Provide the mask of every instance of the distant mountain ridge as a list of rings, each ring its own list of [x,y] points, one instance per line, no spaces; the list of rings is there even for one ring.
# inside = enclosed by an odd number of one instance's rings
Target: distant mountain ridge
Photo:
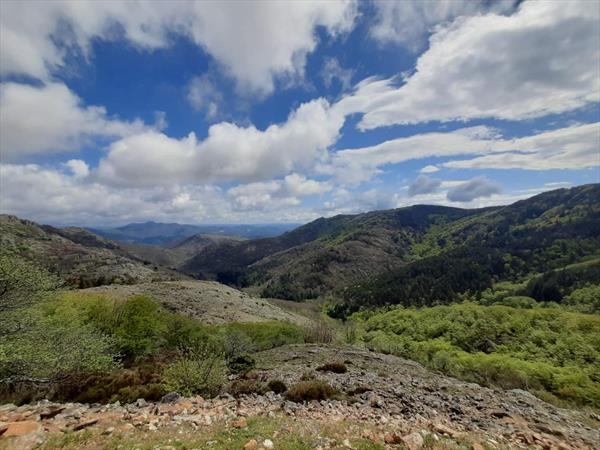
[[[299,225],[297,224],[227,224],[205,225],[196,225],[173,223],[162,223],[151,221],[140,223],[133,223],[118,227],[110,228],[86,228],[91,232],[110,239],[132,243],[154,245],[171,246],[197,234],[225,236],[247,238],[255,238],[276,236]]]

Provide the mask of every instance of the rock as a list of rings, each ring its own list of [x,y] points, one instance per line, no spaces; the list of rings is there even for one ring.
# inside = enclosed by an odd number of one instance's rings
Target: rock
[[[247,427],[247,422],[246,418],[242,417],[233,422],[232,425],[234,428],[238,428],[239,429]]]
[[[500,409],[498,409],[490,411],[490,415],[494,417],[499,418],[509,417],[510,415],[509,413],[505,411]]]
[[[383,401],[380,396],[379,396],[376,394],[372,394],[369,399],[369,403],[371,407],[376,408],[382,408],[384,405]]]
[[[135,403],[135,405],[139,408],[145,407],[148,404],[145,399],[141,398],[139,398]]]
[[[270,449],[274,449],[274,443],[269,439],[265,439],[262,444],[263,447],[268,450]]]
[[[97,418],[93,418],[79,423],[73,426],[72,429],[74,431],[78,431],[93,425],[97,423],[98,419]]]
[[[402,443],[402,437],[399,435],[395,433],[386,433],[384,437],[384,442],[388,444],[398,444]]]
[[[53,406],[44,411],[43,410],[40,414],[40,419],[44,420],[53,418],[54,417],[62,412],[65,408],[66,407],[58,406]]]
[[[255,449],[258,447],[258,443],[255,439],[251,439],[245,444],[244,444],[243,448],[246,450],[250,450]]]
[[[176,403],[181,397],[178,393],[174,392],[170,392],[165,395],[161,398],[161,403]]]
[[[472,443],[472,450],[485,450],[483,446],[482,445],[478,443],[474,443],[473,445]]]
[[[401,438],[401,442],[410,450],[420,450],[424,444],[424,440],[421,434],[417,432],[413,432]]]
[[[451,437],[457,437],[460,433],[440,423],[437,423],[433,425],[433,429],[439,433],[442,434],[447,435]]]
[[[21,421],[19,422],[15,422],[9,423],[7,427],[5,432],[3,433],[3,437],[9,437],[13,436],[17,437],[22,436],[41,431],[43,427],[38,422],[34,421]]]

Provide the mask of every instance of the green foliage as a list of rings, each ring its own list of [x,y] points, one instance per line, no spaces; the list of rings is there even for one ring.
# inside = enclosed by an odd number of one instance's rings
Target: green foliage
[[[589,285],[575,290],[568,295],[563,301],[564,304],[576,311],[584,313],[596,314],[600,314],[600,284],[595,284],[593,285]]]
[[[115,360],[115,340],[84,321],[84,317],[78,310],[66,307],[53,298],[40,303],[3,316],[12,318],[11,323],[16,326],[16,331],[4,337],[0,343],[0,377],[5,384],[28,383],[35,385],[55,383],[70,373],[87,373],[106,372],[118,366]]]
[[[438,306],[419,310],[398,308],[377,313],[355,315],[354,320],[361,320],[365,331],[364,341],[372,349],[417,360],[427,366],[466,380],[506,388],[522,388],[537,392],[545,392],[563,400],[600,407],[600,379],[596,368],[600,365],[600,316],[573,313],[558,309],[531,308],[525,309],[502,306],[485,306],[467,303],[448,306]]]
[[[207,396],[213,396],[217,394],[226,380],[227,368],[224,358],[221,355],[202,352],[190,352],[188,355],[182,356],[167,367],[163,373],[164,387],[166,391],[174,391],[185,396],[190,396],[196,394]]]
[[[290,387],[286,393],[286,398],[291,401],[299,403],[301,402],[315,400],[326,400],[338,396],[339,392],[323,380],[312,380],[310,381],[301,381]]]
[[[273,321],[268,322],[250,323],[233,323],[220,326],[221,333],[227,334],[234,333],[240,333],[246,337],[246,346],[249,342],[251,346],[242,352],[257,351],[261,351],[285,345],[299,343],[303,342],[303,332],[301,328],[295,325],[289,323]]]
[[[37,266],[31,263],[25,259],[10,251],[2,245],[0,248],[0,314],[12,310],[26,307],[40,300],[49,293],[54,291],[60,284],[57,278],[44,269]]]

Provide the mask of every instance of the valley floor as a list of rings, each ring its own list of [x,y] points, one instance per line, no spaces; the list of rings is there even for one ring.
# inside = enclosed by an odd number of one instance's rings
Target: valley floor
[[[198,397],[174,399],[171,403],[153,403],[140,400],[135,404],[87,405],[43,402],[19,407],[8,405],[0,406],[0,449],[181,449],[286,449],[290,450],[335,448],[342,449],[430,448],[435,449],[462,448],[476,450],[510,448],[585,449],[597,448],[600,443],[600,416],[591,411],[576,411],[557,408],[521,390],[500,391],[438,375],[413,362],[389,355],[374,353],[361,348],[314,345],[292,345],[262,352],[256,355],[258,366],[253,376],[257,381],[282,380],[289,386],[310,374],[327,382],[344,394],[342,399],[295,403],[271,392],[264,395],[252,394],[235,398],[227,394],[210,400]],[[347,367],[347,373],[336,373],[314,371],[321,363],[339,361]]]

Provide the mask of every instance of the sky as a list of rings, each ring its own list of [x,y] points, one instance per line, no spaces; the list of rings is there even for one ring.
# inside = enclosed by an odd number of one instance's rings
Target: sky
[[[459,0],[423,1],[191,1],[132,0],[26,1],[0,0],[0,212],[55,225],[112,226],[148,220],[187,223],[304,223],[319,217],[420,204],[438,204],[466,208],[508,204],[547,190],[600,182],[600,3],[596,0],[573,1]]]

